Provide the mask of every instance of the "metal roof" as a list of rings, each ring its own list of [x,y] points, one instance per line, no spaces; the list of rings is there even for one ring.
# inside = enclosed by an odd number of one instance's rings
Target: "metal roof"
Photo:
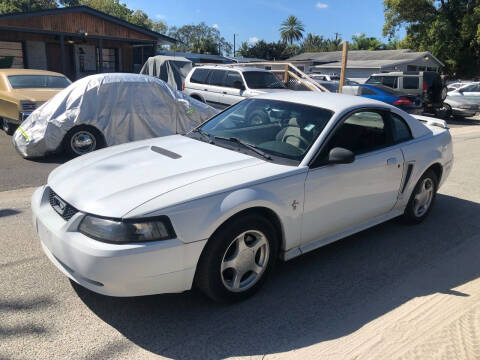
[[[229,58],[222,56],[218,55],[204,54],[193,53],[183,52],[176,52],[163,50],[159,50],[155,53],[158,55],[163,55],[184,57],[194,62],[195,62],[196,59],[204,59],[217,60],[221,61],[225,63],[234,63],[234,61]]]
[[[374,62],[387,61],[393,61],[389,64],[394,64],[406,62],[419,59],[428,56],[435,60],[442,66],[444,66],[444,64],[429,52],[415,52],[409,49],[403,49],[399,50],[378,50],[374,51],[368,50],[352,50],[348,52],[348,59],[354,61],[367,61]],[[288,61],[311,61],[315,63],[327,63],[340,62],[342,58],[342,51],[334,51],[332,52],[308,52],[297,55],[288,59]]]
[[[139,26],[97,10],[87,6],[81,5],[83,6],[77,6],[60,8],[56,8],[44,10],[24,12],[19,12],[0,15],[0,21],[5,20],[27,18],[39,16],[73,13],[86,13],[103,19],[116,24],[149,36],[156,38],[164,43],[174,44],[178,42],[178,40],[143,27]]]
[[[347,67],[351,69],[354,68],[367,68],[378,69],[385,66],[391,66],[409,62],[412,60],[405,60],[401,61],[397,60],[369,60],[359,61],[347,59]],[[324,68],[341,68],[341,61],[337,62],[334,62],[318,65],[313,66],[313,68],[317,69]]]

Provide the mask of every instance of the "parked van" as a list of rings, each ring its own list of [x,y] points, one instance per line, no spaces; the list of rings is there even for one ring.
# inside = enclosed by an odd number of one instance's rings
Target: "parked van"
[[[283,91],[289,91],[281,80],[270,71],[253,67],[210,65],[208,66],[201,66],[193,68],[187,76],[184,84],[183,91],[194,98],[217,108],[224,108],[234,104],[246,98],[264,93]]]

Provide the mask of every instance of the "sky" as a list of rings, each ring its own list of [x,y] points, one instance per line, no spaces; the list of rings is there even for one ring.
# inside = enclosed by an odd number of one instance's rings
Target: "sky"
[[[298,17],[303,23],[305,27],[305,34],[310,33],[321,35],[325,38],[335,38],[335,33],[341,33],[340,37],[345,40],[350,40],[353,35],[362,33],[382,39],[382,29],[384,20],[382,0],[323,0],[319,1],[307,0],[229,0],[210,0],[198,1],[176,0],[165,1],[139,0],[123,0],[129,8],[135,10],[140,9],[144,11],[153,19],[164,21],[169,26],[180,26],[188,24],[197,24],[203,21],[207,24],[218,28],[224,38],[233,44],[233,34],[237,37],[237,50],[241,42],[246,41],[251,44],[259,40],[276,41],[280,39],[279,28],[282,21],[292,14]],[[398,34],[401,39],[404,34]]]

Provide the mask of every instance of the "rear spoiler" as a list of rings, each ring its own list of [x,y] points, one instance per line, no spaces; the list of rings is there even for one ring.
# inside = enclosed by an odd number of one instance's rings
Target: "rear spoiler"
[[[449,128],[447,124],[444,120],[439,119],[425,116],[419,115],[412,115],[413,117],[429,126],[434,126],[449,130]]]

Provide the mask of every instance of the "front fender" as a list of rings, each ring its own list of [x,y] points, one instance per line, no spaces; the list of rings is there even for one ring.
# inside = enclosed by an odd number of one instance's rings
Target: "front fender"
[[[197,199],[149,213],[148,216],[167,215],[170,219],[179,239],[187,243],[193,242],[210,238],[215,231],[228,219],[242,211],[253,208],[262,207],[270,210],[278,216],[284,241],[281,248],[288,250],[299,245],[301,237],[301,218],[303,210],[304,192],[304,183],[305,173],[292,177],[288,177],[244,188],[237,189]],[[295,200],[295,206],[291,205]]]

